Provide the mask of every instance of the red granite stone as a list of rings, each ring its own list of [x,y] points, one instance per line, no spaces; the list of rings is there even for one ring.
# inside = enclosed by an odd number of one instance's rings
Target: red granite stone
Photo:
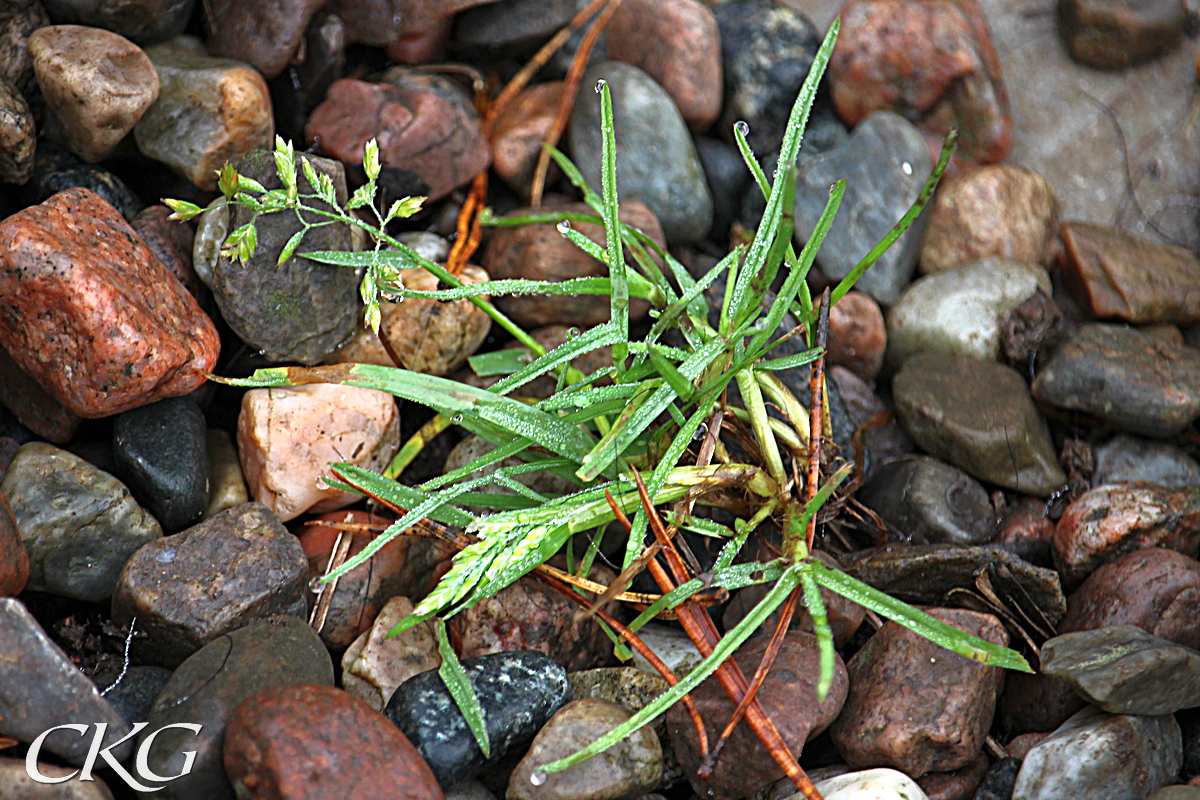
[[[20,368],[54,395],[71,412],[86,418],[109,416],[162,398],[189,393],[205,381],[203,371],[214,370],[219,349],[217,330],[192,297],[110,204],[88,189],[74,188],[61,191],[40,205],[25,209],[0,222],[0,342]]]

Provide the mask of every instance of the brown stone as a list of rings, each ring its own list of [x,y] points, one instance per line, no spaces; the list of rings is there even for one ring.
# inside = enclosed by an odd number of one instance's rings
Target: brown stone
[[[431,30],[460,11],[492,0],[337,0],[334,4],[337,13],[346,23],[350,42],[379,46],[386,46],[402,38]]]
[[[1021,734],[1015,737],[1005,745],[1005,750],[1009,756],[1023,761],[1029,751],[1049,735],[1046,731],[1037,733],[1031,733]]]
[[[343,688],[376,710],[382,710],[394,691],[408,679],[422,672],[440,668],[442,661],[432,621],[426,620],[395,636],[389,636],[391,630],[415,609],[409,597],[397,596],[390,599],[375,620],[374,625],[355,640],[345,652],[341,661]]]
[[[48,785],[38,782],[28,772],[25,758],[0,758],[0,800],[113,800],[113,796],[104,780],[98,777],[87,783],[69,779],[78,772],[78,768],[69,768],[40,762],[36,765],[38,773],[46,778],[63,780],[59,785]]]
[[[673,99],[684,120],[693,132],[705,131],[717,118],[722,108],[723,79],[719,30],[714,16],[707,6],[697,0],[625,0],[613,15],[607,29],[607,53],[609,58],[636,66],[653,78]]]
[[[36,143],[36,124],[28,103],[12,83],[0,78],[0,183],[24,184],[29,180],[33,172]]]
[[[5,297],[5,313],[0,320],[0,343],[19,366],[75,414],[86,418],[107,416],[161,399],[188,393],[205,381],[203,371],[214,371],[220,342],[214,324],[111,205],[90,190],[77,188],[61,191],[42,204],[18,212],[0,223],[0,295]]]
[[[484,267],[494,280],[518,278],[557,282],[580,277],[607,276],[607,270],[603,264],[580,250],[557,230],[555,225],[547,223],[496,228],[482,258]],[[497,305],[519,324],[530,328],[556,324],[587,328],[608,321],[610,314],[610,298],[602,295],[529,295],[497,298]],[[621,201],[621,221],[641,231],[665,248],[665,239],[657,218],[646,206],[635,200]],[[602,224],[572,222],[570,226],[604,247],[606,241]],[[572,203],[557,207],[545,207],[541,210],[594,214],[594,210],[584,203]],[[648,313],[649,303],[634,298],[629,305],[634,319]],[[533,209],[525,208],[511,212],[508,216],[517,216],[533,213]]]
[[[1173,489],[1148,483],[1136,482],[1101,486],[1091,490],[1069,505],[1058,522],[1053,540],[1059,569],[1066,587],[1076,585],[1104,563],[1136,550],[1151,547],[1162,547],[1195,557],[1200,549],[1200,487]]]
[[[398,38],[387,44],[386,50],[389,60],[402,65],[418,65],[442,60],[448,42],[454,25],[454,19],[449,17],[436,23],[428,29],[401,33]]]
[[[955,127],[959,130],[959,160],[987,163],[1003,161],[1012,142],[1012,122],[998,58],[985,17],[977,0],[849,0],[840,10],[841,32],[829,65],[830,88],[838,113],[851,127],[876,110],[891,110],[918,121],[918,126],[939,138]]]
[[[912,776],[961,769],[978,756],[989,730],[1004,677],[1001,668],[985,666],[946,650],[894,622],[887,622],[849,662],[850,690],[845,707],[831,729],[832,739],[848,765],[857,768],[894,767]],[[1000,645],[1008,644],[1008,635],[999,620],[990,615],[960,609],[926,608],[931,615],[961,630]]]
[[[829,318],[829,340],[827,352],[827,364],[844,366],[867,382],[873,381],[882,365],[887,345],[887,332],[883,316],[878,303],[871,296],[855,291],[850,291],[831,307]]]
[[[260,3],[246,3],[235,0],[210,0],[206,8],[212,34],[208,43],[212,54],[245,62],[256,68],[265,78],[270,79],[279,75],[296,55],[308,23],[323,2],[319,0],[288,0],[284,2]]]
[[[1200,260],[1189,250],[1171,245],[1156,243],[1108,226],[1078,222],[1063,224],[1061,234],[1066,248],[1060,261],[1064,281],[1074,297],[1092,317],[1138,323],[1171,322],[1189,324],[1200,320]]]
[[[1046,510],[1046,501],[1037,498],[1021,497],[1017,502],[1007,509],[998,526],[997,531],[992,541],[996,543],[1011,543],[1035,540],[1048,541],[1052,540],[1056,529],[1055,522],[1047,517]]]
[[[977,757],[964,767],[950,772],[932,772],[920,777],[917,782],[929,800],[971,800],[987,772],[989,767],[988,757],[981,752]]]
[[[443,794],[427,764],[403,733],[378,712],[343,691],[329,686],[293,685],[269,689],[249,697],[235,708],[226,729],[223,760],[236,794],[271,800],[330,800],[357,797],[385,800],[441,800]]]
[[[461,91],[446,78],[395,67],[387,73],[393,78],[390,83],[371,83],[345,78],[332,83],[324,102],[314,110],[304,131],[308,141],[319,146],[320,151],[342,161],[348,168],[362,163],[366,141],[377,138],[383,165],[411,173],[413,184],[404,191],[437,200],[466,183],[491,163],[487,141],[480,134],[478,117]]]
[[[13,511],[4,495],[0,492],[0,596],[16,596],[24,587],[29,576],[30,564],[26,548],[20,534]]]
[[[48,108],[61,125],[53,130],[64,140],[66,147],[85,161],[97,162],[109,155],[159,96],[159,80],[153,65],[141,49],[124,37],[106,30],[76,25],[57,25],[38,29],[29,36],[29,46],[35,72]]]
[[[206,296],[207,291],[192,267],[194,230],[188,222],[168,219],[173,212],[164,205],[152,205],[140,212],[129,223],[150,249],[192,295],[198,298]]]
[[[0,402],[12,412],[22,424],[38,435],[52,442],[64,443],[70,440],[82,421],[80,417],[67,410],[57,399],[21,370],[4,349],[0,346]]]
[[[793,631],[786,634],[775,663],[756,696],[766,714],[770,716],[789,750],[798,758],[805,743],[826,729],[842,709],[848,686],[846,668],[836,656],[834,678],[829,693],[823,702],[817,701],[815,676],[819,673],[819,653],[815,635]],[[676,754],[687,778],[700,797],[725,800],[744,797],[778,779],[784,774],[745,722],[735,729],[721,755],[709,780],[700,779],[695,773],[701,763],[695,729],[687,712],[680,703],[667,711],[668,726]],[[736,706],[713,675],[691,693],[706,727],[710,748],[720,735]],[[733,654],[733,659],[747,677],[753,675],[770,637],[760,636],[747,642]]]
[[[28,37],[34,30],[50,25],[50,20],[41,2],[37,0],[19,0],[0,5],[0,77],[14,85],[24,95],[37,90],[28,43]]]
[[[1060,32],[1072,57],[1079,62],[1098,69],[1122,69],[1156,58],[1178,47],[1182,40],[1188,19],[1188,9],[1182,0],[1060,0],[1057,5]]]
[[[528,87],[511,100],[496,118],[491,138],[493,167],[497,175],[523,198],[528,198],[542,144],[551,127],[562,93],[564,84],[559,80]]]
[[[352,340],[328,358],[333,363],[368,363],[386,366],[397,366],[417,372],[442,376],[461,368],[487,338],[492,319],[468,298],[446,302],[432,299],[406,298],[400,302],[380,302],[381,322],[378,335],[368,327],[360,327]],[[437,277],[423,268],[399,270],[404,288],[420,291],[433,291],[441,288]],[[490,278],[485,271],[473,265],[467,265],[459,276],[465,285],[487,282]]]
[[[920,270],[925,274],[952,269],[987,256],[995,256],[1024,263],[1051,266],[1057,249],[1058,204],[1052,187],[1039,175],[1029,170],[1005,164],[995,164],[972,169],[944,181],[935,196],[920,256]]]

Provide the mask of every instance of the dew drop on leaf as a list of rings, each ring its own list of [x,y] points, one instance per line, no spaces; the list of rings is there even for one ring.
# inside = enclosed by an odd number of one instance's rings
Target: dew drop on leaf
[[[548,775],[543,771],[539,770],[532,773],[530,777],[530,782],[536,786],[541,786],[546,782]]]
[[[595,89],[596,93],[600,93],[605,85],[606,85],[606,81],[603,79],[599,79],[595,85]]]
[[[463,416],[460,414],[456,414],[451,417],[451,422],[455,424],[461,424],[463,421]]]
[[[560,233],[564,233],[571,230],[571,224],[569,220],[563,220],[558,223],[556,227]]]
[[[570,327],[566,333],[568,339],[573,339],[578,337],[581,333],[579,328],[575,327]]]
[[[734,125],[735,129],[744,136],[747,136],[749,132],[749,124],[743,120],[739,120]]]
[[[707,435],[708,431],[708,427],[706,423],[701,423],[699,427],[695,432],[692,437],[693,441],[701,440]]]

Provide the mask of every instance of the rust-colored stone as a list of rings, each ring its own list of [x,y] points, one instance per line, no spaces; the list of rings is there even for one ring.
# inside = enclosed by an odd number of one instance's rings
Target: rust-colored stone
[[[0,596],[16,596],[24,587],[28,578],[30,567],[27,551],[20,535],[12,509],[4,495],[0,492]]]
[[[1188,23],[1189,9],[1183,0],[1139,0],[1135,2],[1113,2],[1109,0],[1059,0],[1057,7],[1060,32],[1069,52],[1075,60],[1094,68],[1115,70],[1127,68],[1157,58],[1177,48],[1183,39]]]
[[[564,86],[562,81],[552,81],[527,88],[510,101],[495,121],[492,137],[493,168],[501,179],[524,198],[528,198],[538,158],[546,135],[550,130]]]
[[[206,8],[212,33],[208,44],[212,54],[245,62],[256,68],[267,79],[274,78],[282,72],[295,55],[311,18],[323,4],[323,0],[287,0],[283,2],[259,3],[246,3],[235,0],[210,0]]]
[[[829,318],[829,334],[827,354],[827,364],[844,366],[867,382],[873,381],[879,372],[887,346],[887,333],[883,315],[877,302],[871,296],[855,291],[850,291],[831,307]]]
[[[1046,516],[1046,501],[1037,498],[1021,497],[1005,513],[999,524],[997,532],[993,539],[994,543],[1010,543],[1034,540],[1051,541],[1055,531],[1055,523]]]
[[[164,398],[188,393],[205,381],[203,371],[214,370],[220,345],[216,328],[188,293],[110,204],[88,189],[74,188],[61,191],[43,203],[16,213],[0,223],[0,295],[6,299],[0,318],[0,342],[20,368],[53,394],[71,412],[86,418],[107,416]]]
[[[850,690],[844,710],[831,728],[832,739],[848,765],[857,768],[894,767],[912,776],[961,769],[978,756],[990,727],[1004,677],[1001,668],[985,666],[946,650],[894,622],[887,622],[849,662]],[[997,644],[1006,646],[1009,638],[1002,624],[994,616],[960,609],[934,608],[924,609],[943,622]]]
[[[249,697],[235,709],[226,729],[223,755],[225,768],[237,795],[272,800],[340,800],[356,796],[376,800],[442,800],[443,793],[425,761],[401,731],[377,711],[343,691],[329,686],[293,685],[269,689]]]
[[[928,800],[969,800],[975,796],[975,791],[979,786],[988,770],[989,760],[985,754],[981,753],[965,767],[949,772],[932,772],[920,777],[917,782],[926,795]]]
[[[1060,263],[1064,281],[1072,294],[1093,317],[1120,320],[1136,323],[1171,322],[1187,324],[1200,320],[1200,260],[1190,251],[1180,247],[1152,242],[1115,228],[1091,223],[1071,222],[1062,226],[1061,234],[1065,247]]]

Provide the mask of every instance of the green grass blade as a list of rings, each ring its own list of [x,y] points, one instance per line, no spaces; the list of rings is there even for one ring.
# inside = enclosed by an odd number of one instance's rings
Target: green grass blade
[[[416,488],[406,486],[372,471],[356,465],[348,464],[335,464],[331,467],[340,478],[342,483],[351,490],[381,498],[400,508],[411,508],[429,499],[429,494]],[[443,506],[428,514],[430,518],[448,525],[465,527],[476,521],[474,515],[452,506]]]
[[[467,723],[478,745],[486,758],[491,754],[490,744],[483,709],[466,673],[449,643],[446,633],[444,620],[437,620],[435,624],[436,636],[442,663],[438,670],[439,674]]]
[[[498,394],[506,394],[523,385],[553,370],[570,363],[574,358],[602,347],[612,345],[621,335],[620,331],[610,323],[605,323],[590,329],[567,341],[491,387],[491,391]]]
[[[602,167],[601,171],[603,212],[611,289],[610,320],[619,332],[619,339],[612,345],[613,363],[617,370],[618,383],[623,372],[628,354],[629,324],[629,288],[622,248],[622,239],[619,220],[616,169],[616,150],[611,91],[606,82],[599,87],[601,98]]]
[[[800,576],[806,603],[813,622],[814,632],[818,642],[820,663],[817,690],[817,702],[824,702],[832,686],[835,670],[835,648],[827,614],[818,586],[808,569],[801,569]]]

